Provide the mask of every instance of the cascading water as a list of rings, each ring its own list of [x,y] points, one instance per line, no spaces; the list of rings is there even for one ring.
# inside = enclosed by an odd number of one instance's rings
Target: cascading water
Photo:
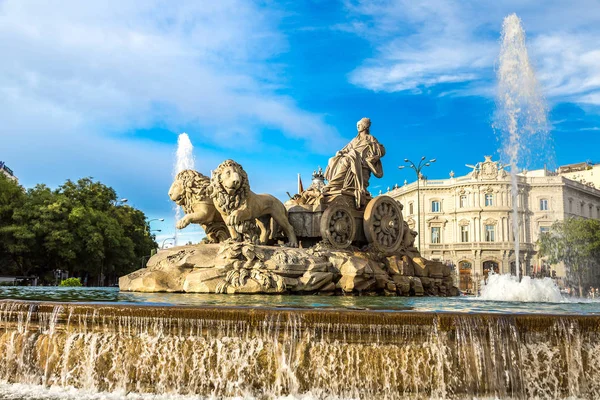
[[[541,399],[600,398],[600,316],[572,316],[428,313],[383,313],[345,310],[278,310],[270,309],[159,307],[120,305],[85,305],[0,301],[0,399],[4,391],[18,391],[17,399],[42,398],[46,390],[63,388],[91,393],[128,393],[128,398],[142,394],[181,396],[199,396],[203,398],[367,399],[376,398],[397,399],[536,398]]]
[[[518,177],[519,168],[523,168],[531,156],[531,149],[535,148],[537,155],[547,153],[544,149],[549,141],[547,125],[547,107],[529,60],[525,39],[525,33],[521,25],[521,21],[516,14],[511,14],[504,19],[501,38],[501,47],[498,63],[497,77],[498,81],[497,104],[497,111],[494,123],[494,127],[501,135],[503,145],[502,152],[503,156],[510,166],[510,171],[512,187],[512,229],[514,237],[516,272],[518,278],[521,274],[519,254],[520,248],[520,227]]]
[[[173,179],[180,172],[187,169],[195,169],[195,162],[193,154],[193,146],[187,133],[182,133],[178,136],[176,156],[173,172]],[[175,204],[175,222],[181,219],[182,208]],[[174,240],[176,246],[178,236],[177,229],[175,229]]]

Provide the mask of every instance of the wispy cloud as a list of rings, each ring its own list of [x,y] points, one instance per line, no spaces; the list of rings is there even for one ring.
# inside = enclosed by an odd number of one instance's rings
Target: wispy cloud
[[[463,87],[441,93],[459,95],[491,95],[495,60],[499,49],[498,38],[503,17],[515,11],[522,19],[529,38],[530,57],[537,69],[541,86],[550,98],[583,103],[600,104],[600,52],[597,46],[597,38],[600,33],[600,9],[597,2],[585,0],[573,2],[549,1],[541,3],[533,1],[512,1],[496,2],[437,0],[422,2],[403,0],[375,2],[365,0],[347,3],[351,21],[341,28],[363,36],[373,44],[374,54],[350,74],[351,83],[376,91],[407,91],[418,92],[426,88],[446,83],[462,83]]]

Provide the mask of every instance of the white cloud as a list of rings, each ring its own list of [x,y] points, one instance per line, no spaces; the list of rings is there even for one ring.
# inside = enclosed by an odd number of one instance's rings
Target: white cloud
[[[12,99],[21,98],[32,116],[42,111],[63,126],[87,131],[119,132],[161,124],[173,130],[189,125],[203,128],[203,140],[217,142],[224,137],[250,141],[264,127],[280,131],[286,136],[303,140],[316,148],[325,138],[338,135],[320,116],[302,110],[290,99],[277,93],[282,74],[276,67],[266,67],[268,60],[287,48],[286,39],[276,31],[278,13],[241,1],[196,2],[192,1],[173,2],[156,0],[83,2],[79,1],[43,2],[20,0],[0,1],[0,91],[5,96],[2,105],[11,104]],[[4,124],[3,130],[18,129],[19,120],[10,125]],[[0,118],[11,117],[0,110]],[[43,126],[47,122],[41,118],[38,123]]]
[[[278,32],[279,14],[273,7],[260,8],[256,3],[239,0],[226,0],[209,2],[152,0],[58,1],[0,0],[0,159],[7,162],[27,187],[42,181],[54,187],[69,178],[92,176],[115,188],[120,196],[130,198],[130,204],[146,211],[150,217],[168,217],[173,205],[166,195],[170,182],[175,136],[147,139],[131,132],[160,126],[168,132],[188,131],[196,148],[197,169],[206,173],[220,163],[232,149],[262,148],[260,141],[263,128],[268,128],[270,133],[293,139],[295,144],[326,153],[335,150],[340,135],[324,121],[323,116],[302,110],[292,99],[281,94],[285,81],[284,69],[272,60],[282,52],[288,51],[286,38]],[[262,181],[275,184],[287,178],[265,172]],[[168,224],[161,233],[170,234],[173,224]]]
[[[529,54],[537,70],[541,86],[550,98],[585,103],[600,104],[600,51],[597,46],[597,39],[600,34],[600,8],[596,0],[583,0],[574,2],[556,1],[512,1],[496,2],[437,0],[418,2],[407,0],[397,0],[386,2],[374,2],[365,0],[347,4],[351,21],[341,28],[363,36],[373,45],[374,54],[350,74],[351,83],[376,91],[415,91],[445,83],[464,83],[466,88],[443,93],[470,95],[475,94],[491,94],[490,87],[493,81],[494,67],[499,48],[498,38],[503,18],[514,11],[521,17],[528,36]]]

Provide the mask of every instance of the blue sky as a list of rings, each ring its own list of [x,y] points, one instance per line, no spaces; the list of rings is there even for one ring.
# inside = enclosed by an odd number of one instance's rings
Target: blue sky
[[[286,198],[285,191],[294,192],[297,172],[308,182],[312,170],[327,163],[329,157],[355,135],[355,122],[365,116],[372,119],[372,132],[386,147],[383,179],[371,179],[372,193],[412,178],[411,171],[397,170],[404,158],[417,159],[424,155],[438,160],[426,174],[432,178],[446,178],[451,169],[460,175],[469,171],[463,164],[480,162],[486,153],[498,157],[499,142],[490,126],[494,111],[495,73],[503,17],[516,11],[528,35],[529,54],[550,109],[550,121],[555,153],[541,155],[533,168],[548,160],[557,165],[585,160],[600,161],[600,1],[347,1],[182,1],[132,0],[83,2],[76,0],[48,1],[0,0],[0,156],[27,187],[43,182],[55,187],[65,180],[91,176],[111,186],[151,218],[166,217],[165,223],[153,223],[153,228],[162,229],[159,241],[173,234],[173,211],[167,192],[170,185],[177,135],[185,130],[194,144],[197,170],[207,173],[226,158],[235,158],[248,170],[253,189]],[[184,237],[198,238],[197,229],[187,227]]]

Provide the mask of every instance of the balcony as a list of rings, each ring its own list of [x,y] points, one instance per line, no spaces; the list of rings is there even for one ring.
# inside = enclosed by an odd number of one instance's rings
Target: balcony
[[[469,250],[514,250],[514,242],[467,242],[469,243],[425,244],[424,250],[434,251]],[[530,243],[520,243],[520,250],[533,251],[535,247]]]

